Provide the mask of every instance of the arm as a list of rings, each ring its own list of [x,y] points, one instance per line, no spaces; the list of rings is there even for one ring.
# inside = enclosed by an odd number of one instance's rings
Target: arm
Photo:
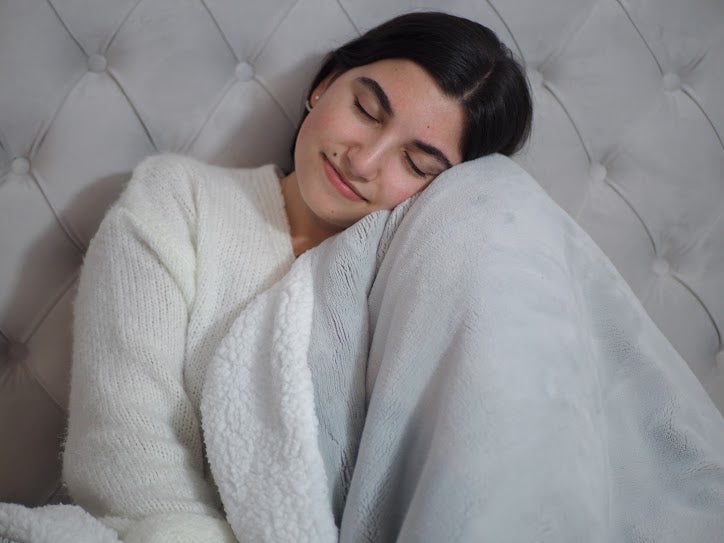
[[[203,541],[235,541],[232,531],[215,505],[213,486],[204,478],[201,431],[196,408],[186,392],[183,381],[187,324],[195,293],[195,220],[192,187],[179,159],[160,157],[145,161],[137,169],[127,189],[107,215],[90,246],[81,275],[74,317],[74,358],[71,378],[70,421],[64,456],[64,478],[75,501],[119,531],[124,541],[164,542]]]

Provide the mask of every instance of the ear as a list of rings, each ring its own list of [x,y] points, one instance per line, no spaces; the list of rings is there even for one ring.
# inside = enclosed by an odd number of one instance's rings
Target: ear
[[[315,105],[318,100],[341,73],[342,72],[333,72],[325,77],[312,91],[309,99],[312,106]]]

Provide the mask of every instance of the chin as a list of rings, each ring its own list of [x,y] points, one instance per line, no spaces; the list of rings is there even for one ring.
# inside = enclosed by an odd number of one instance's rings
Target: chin
[[[351,226],[359,220],[359,218],[342,218],[337,216],[333,216],[320,214],[316,214],[319,220],[325,224],[329,226],[329,228],[334,230],[341,231]]]

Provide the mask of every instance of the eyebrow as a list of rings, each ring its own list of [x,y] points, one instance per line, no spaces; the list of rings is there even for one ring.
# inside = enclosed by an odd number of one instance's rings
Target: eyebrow
[[[394,116],[394,111],[387,95],[379,84],[373,79],[363,76],[356,79],[358,82],[366,87],[374,93],[382,108],[388,116]],[[452,164],[445,154],[438,148],[419,140],[414,140],[413,143],[418,149],[432,156],[438,160],[448,169],[452,167]]]
[[[391,106],[388,96],[377,82],[370,78],[362,76],[356,80],[365,86],[375,94],[383,110],[390,116],[394,116],[394,112]]]
[[[414,140],[413,143],[416,147],[422,151],[431,155],[440,161],[447,169],[452,168],[452,164],[443,152],[434,146],[430,145],[418,140]]]

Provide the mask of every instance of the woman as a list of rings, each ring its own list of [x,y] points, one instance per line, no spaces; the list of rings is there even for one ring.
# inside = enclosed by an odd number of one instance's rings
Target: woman
[[[69,430],[64,455],[64,476],[73,500],[117,530],[124,541],[233,541],[205,461],[198,408],[206,367],[235,317],[254,296],[285,275],[296,257],[375,210],[390,209],[426,187],[438,174],[458,163],[491,153],[513,154],[527,138],[531,120],[531,101],[522,69],[490,30],[465,19],[437,13],[419,13],[399,16],[332,52],[314,79],[294,150],[295,170],[284,177],[274,165],[242,170],[217,168],[186,158],[166,155],[145,160],[100,226],[85,260],[76,303]]]

